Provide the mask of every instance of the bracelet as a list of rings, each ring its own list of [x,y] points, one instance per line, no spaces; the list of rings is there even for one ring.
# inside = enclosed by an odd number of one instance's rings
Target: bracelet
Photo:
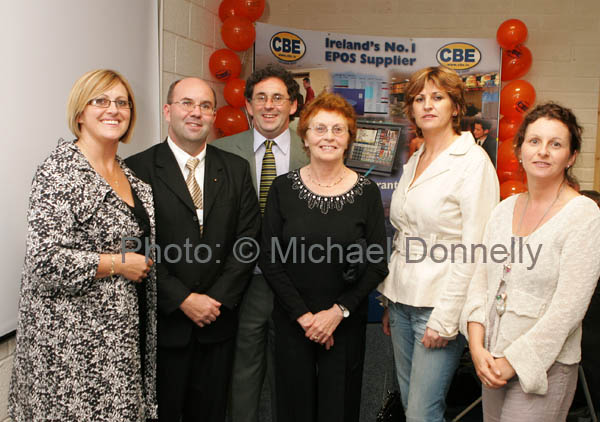
[[[115,255],[113,254],[111,254],[111,262],[110,275],[111,277],[115,275]]]

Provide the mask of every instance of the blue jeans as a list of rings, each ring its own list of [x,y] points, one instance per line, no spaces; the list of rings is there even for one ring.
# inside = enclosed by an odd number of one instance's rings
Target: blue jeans
[[[407,422],[444,422],[445,398],[460,358],[466,345],[466,339],[460,334],[444,348],[438,349],[429,349],[424,347],[421,341],[425,332],[426,326],[433,308],[423,307],[414,307],[397,303],[389,303],[390,326],[396,371]]]

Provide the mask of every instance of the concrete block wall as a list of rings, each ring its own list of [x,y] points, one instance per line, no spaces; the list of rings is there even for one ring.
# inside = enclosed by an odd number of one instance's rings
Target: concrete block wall
[[[163,64],[161,105],[165,103],[169,86],[174,81],[184,77],[193,76],[199,77],[209,81],[216,93],[218,107],[226,104],[223,95],[224,84],[212,76],[209,70],[209,58],[215,50],[226,47],[221,38],[220,31],[222,24],[217,13],[221,0],[163,0]],[[252,62],[252,49],[238,54],[242,62],[244,75],[251,71]],[[167,136],[167,127],[163,120],[161,128],[162,136]]]
[[[511,18],[521,19],[528,26],[529,36],[526,44],[532,52],[533,62],[531,70],[525,77],[535,87],[538,101],[554,100],[573,109],[584,129],[584,140],[582,150],[574,169],[583,190],[593,188],[597,132],[600,79],[600,2],[595,0],[451,0],[441,3],[436,0],[340,0],[270,0],[261,20],[267,23],[295,28],[355,34],[402,37],[472,37],[495,38],[498,26],[505,20]]]
[[[15,339],[14,335],[0,341],[0,422],[9,422],[10,420],[7,414],[7,407],[8,391],[15,347]]]

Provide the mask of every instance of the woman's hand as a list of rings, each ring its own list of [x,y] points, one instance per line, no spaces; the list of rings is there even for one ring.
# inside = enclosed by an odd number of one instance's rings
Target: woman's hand
[[[304,314],[297,318],[297,321],[305,332],[310,328],[313,322],[314,318],[314,314],[310,313],[312,312],[308,312]]]
[[[131,252],[127,252],[124,256],[120,254],[114,257],[115,261],[114,268],[116,274],[119,274],[128,279],[135,282],[141,282],[148,274],[154,262],[149,257],[148,259],[143,255]]]
[[[343,318],[343,314],[340,308],[335,303],[331,308],[321,311],[314,315],[314,319],[310,327],[305,334],[306,337],[320,344],[326,344]]]
[[[427,327],[424,334],[423,338],[421,340],[422,344],[427,348],[431,348],[435,349],[440,348],[445,348],[449,341],[441,337],[438,332],[428,327]]]
[[[509,380],[515,376],[516,372],[512,366],[506,358],[496,358],[495,363],[500,373],[500,378],[505,382]]]
[[[502,378],[500,369],[496,359],[484,348],[480,346],[474,347],[470,345],[470,353],[477,375],[485,387],[495,389],[500,388],[506,384],[506,380]]]
[[[384,334],[388,336],[391,336],[391,332],[389,320],[389,308],[385,306],[382,318],[382,329]]]

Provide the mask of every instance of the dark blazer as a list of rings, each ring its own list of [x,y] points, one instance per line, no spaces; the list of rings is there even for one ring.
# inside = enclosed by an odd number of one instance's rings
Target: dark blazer
[[[488,134],[483,144],[482,145],[483,148],[487,153],[494,166],[496,166],[497,148],[497,143],[496,139],[492,134]]]
[[[158,306],[158,341],[160,347],[180,347],[188,344],[193,333],[200,342],[209,343],[221,341],[234,336],[237,326],[237,308],[255,263],[254,259],[245,257],[252,254],[243,238],[254,239],[260,230],[260,218],[258,203],[248,163],[241,158],[208,145],[205,158],[203,235],[201,235],[194,205],[176,159],[166,141],[126,159],[126,163],[138,177],[152,186],[156,211],[157,245],[160,249],[157,254],[162,259],[157,264]],[[203,328],[197,327],[178,307],[191,292],[206,294],[222,303],[220,315],[215,322]],[[240,249],[233,246],[245,246]]]

